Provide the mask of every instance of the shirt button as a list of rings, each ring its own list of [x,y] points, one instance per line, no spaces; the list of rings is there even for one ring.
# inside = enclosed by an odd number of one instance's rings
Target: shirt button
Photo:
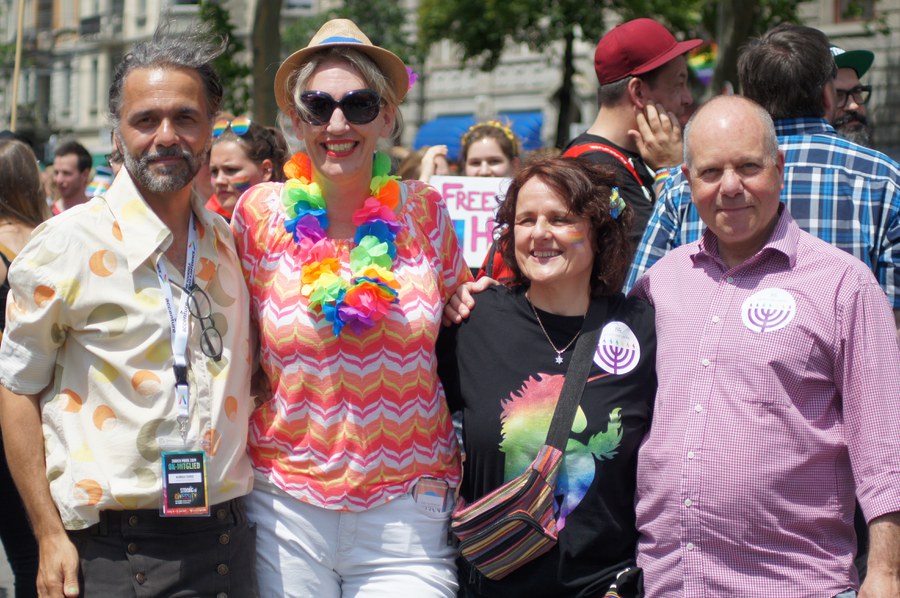
[[[710,360],[706,358],[703,358],[701,362],[704,367],[708,367],[710,364]]]
[[[139,584],[143,585],[146,581],[146,575],[142,572],[140,572],[135,575],[135,581]]]
[[[730,276],[728,278],[727,276],[726,282],[730,284],[734,282],[734,278]]]
[[[692,500],[688,498],[684,500],[684,506],[689,508],[690,507],[693,505]]]
[[[704,407],[700,404],[696,404],[694,408],[695,411],[699,413],[700,412],[702,412],[703,408]]]
[[[220,535],[218,540],[221,545],[227,545],[230,541],[230,535],[226,533],[224,533]]]
[[[138,516],[134,515],[133,515],[129,517],[128,522],[129,526],[134,527],[138,525],[139,521],[139,520]]]
[[[225,564],[219,564],[216,569],[216,570],[219,574],[223,576],[228,574],[229,573],[229,569],[227,565]]]
[[[218,509],[216,512],[216,518],[220,520],[224,520],[227,516],[228,512],[224,509]]]
[[[690,542],[686,544],[686,547],[688,551],[693,551],[695,547],[696,546],[692,543]]]
[[[688,451],[687,456],[688,459],[694,459],[695,455],[696,454],[692,451]]]
[[[216,598],[228,598],[228,594],[224,592],[221,592],[216,595]]]
[[[127,550],[129,554],[133,554],[137,553],[138,549],[138,547],[136,543],[129,543],[127,546]]]
[[[711,317],[713,323],[717,323],[720,321],[720,317],[716,315],[715,315]]]

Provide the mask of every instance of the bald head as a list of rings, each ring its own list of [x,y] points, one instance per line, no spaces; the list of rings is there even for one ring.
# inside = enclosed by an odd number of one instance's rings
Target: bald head
[[[777,146],[777,139],[771,117],[761,107],[749,99],[733,96],[720,96],[703,105],[691,119],[685,130],[685,163],[681,169],[690,182],[692,201],[700,217],[715,236],[720,257],[731,268],[750,258],[765,245],[777,223],[783,179],[784,159]]]
[[[689,120],[684,130],[684,163],[689,169],[692,162],[691,144],[689,140],[692,130],[698,126],[719,126],[727,137],[733,136],[735,132],[726,130],[736,123],[741,123],[745,126],[753,126],[754,123],[762,129],[763,140],[763,149],[774,161],[778,153],[778,142],[773,120],[766,110],[754,101],[742,96],[716,96],[699,107]]]

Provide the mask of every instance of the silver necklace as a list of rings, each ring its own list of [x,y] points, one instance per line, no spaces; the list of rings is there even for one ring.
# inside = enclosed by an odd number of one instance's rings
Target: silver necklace
[[[529,299],[528,302],[539,325],[546,339],[556,353],[555,363],[559,364],[563,364],[563,353],[576,341],[580,334],[581,330],[577,331],[575,335],[562,349],[558,349],[551,339],[544,326],[532,302]]]

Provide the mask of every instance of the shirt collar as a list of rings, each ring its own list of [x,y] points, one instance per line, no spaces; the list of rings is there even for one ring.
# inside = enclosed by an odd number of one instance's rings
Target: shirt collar
[[[761,255],[774,253],[784,256],[791,268],[795,267],[797,256],[797,250],[800,234],[800,230],[783,203],[779,205],[780,213],[775,227],[768,241],[755,255],[746,261],[740,267],[755,260]],[[691,258],[695,261],[705,258],[711,258],[720,263],[724,263],[719,253],[717,237],[707,227],[696,245],[696,249],[691,254]]]
[[[145,201],[128,171],[122,168],[110,187],[101,198],[107,205],[114,219],[113,234],[116,239],[123,242],[125,254],[129,269],[132,273],[152,256],[167,249],[172,242],[172,231],[163,223]],[[208,231],[214,231],[213,243],[218,251],[222,247],[235,253],[228,226],[222,218],[206,210],[203,201],[196,193],[192,193],[191,204],[199,229]]]
[[[789,118],[775,119],[774,121],[777,137],[797,135],[830,134],[837,135],[836,131],[825,119],[816,117],[802,117],[798,118]]]

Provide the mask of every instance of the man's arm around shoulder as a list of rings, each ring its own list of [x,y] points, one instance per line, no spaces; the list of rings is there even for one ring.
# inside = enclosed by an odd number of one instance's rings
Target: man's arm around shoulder
[[[24,504],[39,545],[40,559],[37,583],[39,596],[52,598],[79,596],[78,575],[79,560],[77,551],[69,539],[51,495],[47,479],[41,417],[38,397],[34,395],[22,396],[0,387],[0,422],[8,465]]]
[[[859,598],[900,598],[900,512],[894,512],[873,519],[869,525],[869,551],[867,575],[859,594]]]
[[[674,181],[682,179],[677,175],[667,179],[658,197],[641,242],[637,248],[625,282],[624,292],[628,292],[642,275],[664,255],[669,251],[681,244],[681,236],[682,202],[690,202],[689,190],[685,184],[673,186]]]

